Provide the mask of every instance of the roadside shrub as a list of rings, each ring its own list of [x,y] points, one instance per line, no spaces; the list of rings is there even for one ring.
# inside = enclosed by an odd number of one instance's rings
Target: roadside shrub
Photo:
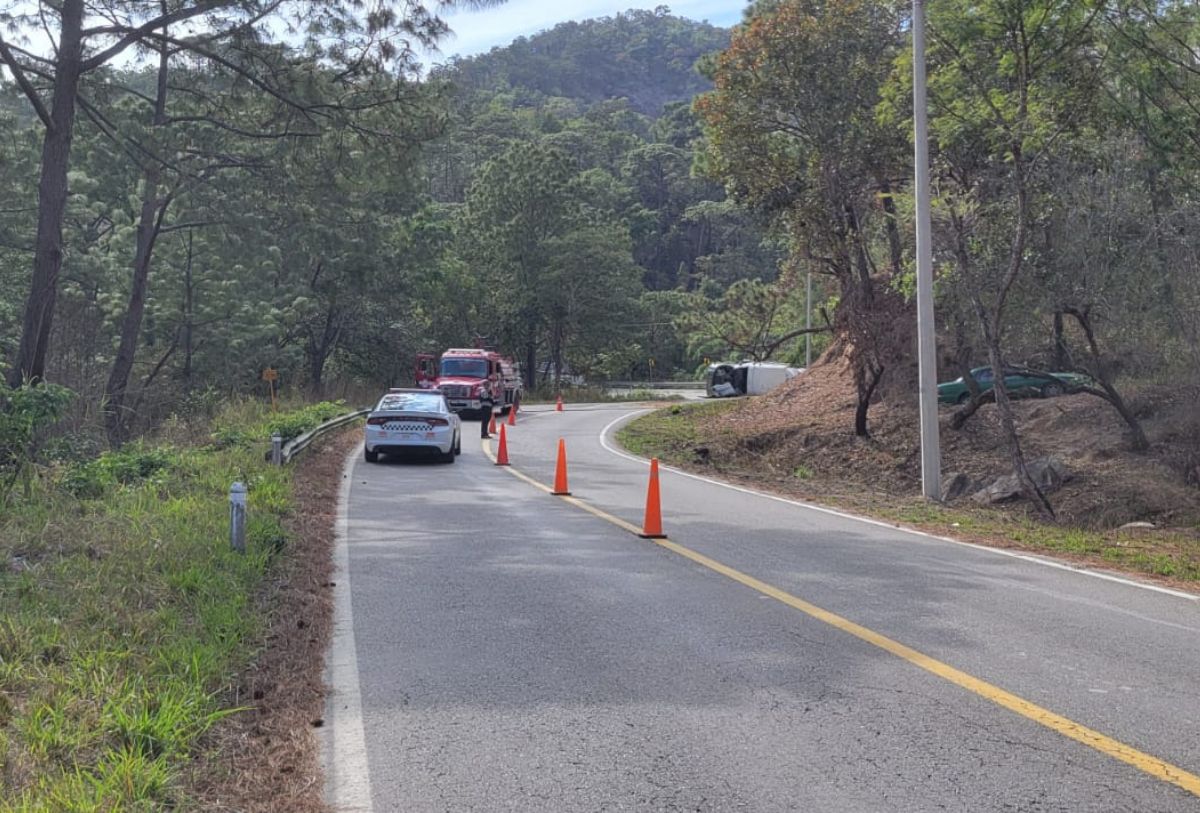
[[[183,395],[177,404],[175,412],[183,421],[192,422],[200,420],[209,420],[217,414],[223,404],[223,393],[211,386],[201,390],[194,390]]]
[[[20,479],[29,477],[29,468],[34,456],[39,435],[60,419],[75,396],[68,388],[52,384],[41,384],[35,386],[25,385],[15,389],[0,388],[0,504],[5,503],[13,487]]]
[[[253,435],[241,427],[219,427],[212,432],[213,445],[217,450],[233,448],[239,448],[249,446],[254,440]]]
[[[77,463],[86,461],[96,458],[102,451],[100,440],[96,436],[83,432],[71,432],[50,438],[43,444],[39,454],[40,459],[51,462],[68,463]]]
[[[250,426],[244,424],[218,425],[211,434],[216,449],[245,448],[257,443],[266,442],[277,431],[285,443],[325,422],[346,412],[347,408],[344,401],[327,401],[269,415],[260,422]]]
[[[105,452],[94,460],[69,466],[61,481],[61,486],[79,498],[96,498],[112,487],[118,485],[131,485],[154,478],[167,470],[178,460],[169,450],[132,445],[118,451]]]
[[[345,413],[347,409],[343,401],[331,402],[326,401],[315,404],[299,409],[273,415],[265,424],[265,434],[267,438],[278,432],[286,442],[314,428],[324,422]]]

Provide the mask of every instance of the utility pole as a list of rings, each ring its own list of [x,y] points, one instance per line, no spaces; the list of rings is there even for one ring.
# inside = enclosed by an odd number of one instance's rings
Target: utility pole
[[[806,287],[806,330],[808,331],[805,335],[806,352],[805,355],[805,369],[811,367],[811,348],[812,336],[811,332],[812,322],[812,273],[810,268],[807,272]]]
[[[914,150],[916,207],[917,312],[922,490],[926,499],[941,501],[941,467],[936,382],[937,374],[932,279],[932,260],[926,81],[925,25],[924,0],[912,0],[913,58]]]

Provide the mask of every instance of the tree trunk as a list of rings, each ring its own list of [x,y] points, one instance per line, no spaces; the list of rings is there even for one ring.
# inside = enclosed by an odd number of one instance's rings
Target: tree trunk
[[[323,353],[314,349],[314,352],[309,354],[309,359],[308,384],[310,393],[315,397],[320,398],[323,394],[323,369],[327,356]]]
[[[995,401],[1015,474],[1022,486],[1022,490],[1039,511],[1050,518],[1054,517],[1053,507],[1029,474],[1025,461],[1005,381],[1003,360],[1000,344],[1006,298],[1021,271],[1028,234],[1029,206],[1021,144],[1012,144],[1011,149],[1014,189],[1016,196],[1016,223],[1007,267],[990,314],[985,307],[978,290],[973,291],[971,296],[988,350],[988,356],[993,378],[991,394]],[[963,255],[960,262],[966,259],[966,249],[960,227],[956,252]]]
[[[25,305],[21,339],[15,362],[8,375],[8,385],[15,387],[26,381],[44,380],[45,364],[63,256],[62,229],[68,195],[68,178],[75,112],[75,101],[81,72],[83,0],[63,0],[60,11],[61,32],[55,64],[51,123],[44,135],[39,183],[38,216],[34,259],[29,294]]]
[[[129,417],[123,411],[130,376],[135,358],[144,315],[149,273],[154,249],[171,198],[160,199],[162,167],[151,158],[144,169],[141,208],[138,222],[131,288],[127,309],[123,318],[118,349],[105,390],[104,408],[106,433],[111,446],[118,447],[125,441]],[[161,44],[157,84],[157,92],[152,124],[156,128],[161,128],[166,122],[165,110],[169,61],[168,45]],[[161,3],[165,12],[165,0]]]
[[[188,234],[186,259],[184,275],[185,279],[183,310],[183,331],[184,359],[183,376],[186,390],[190,392],[192,388],[194,344],[193,340],[194,300],[193,261],[193,237],[190,228]]]
[[[167,349],[140,385],[138,396],[131,410],[132,414],[137,414],[149,387],[161,372],[178,347],[181,330],[177,329]]]
[[[320,335],[309,333],[305,346],[305,352],[308,363],[308,384],[311,394],[316,397],[322,397],[324,393],[323,378],[324,367],[337,345],[343,325],[343,313],[339,310],[336,298],[329,305]]]
[[[956,332],[958,348],[956,365],[968,388],[971,400],[951,416],[950,427],[955,430],[961,429],[965,424],[978,410],[984,401],[977,382],[971,373],[970,362],[974,352],[966,340],[966,328],[961,318],[956,321]],[[951,206],[950,215],[955,237],[955,255],[960,275],[964,280],[968,280],[971,267],[970,257],[967,246],[965,224],[960,214]]]
[[[969,348],[965,353],[961,351],[957,359],[957,367],[970,395],[969,400],[951,416],[949,424],[952,429],[959,430],[970,419],[987,400],[981,390],[971,371],[969,360],[970,356]]]
[[[898,225],[897,211],[889,181],[885,180],[880,185],[880,192],[886,223],[886,229],[891,265],[891,272],[893,276],[899,276],[903,267],[902,243]]]
[[[1001,418],[1001,424],[1008,445],[1014,473],[1017,477],[1027,498],[1044,514],[1051,518],[1055,516],[1053,508],[1046,497],[1033,480],[1028,471],[1017,431],[1003,372],[1004,366],[997,335],[994,329],[995,321],[990,321],[979,294],[975,293],[972,297],[983,330],[993,377],[993,385],[991,391]]]
[[[1107,399],[1125,422],[1131,431],[1133,449],[1140,452],[1148,450],[1150,445],[1142,427],[1113,384],[1103,361],[1087,309],[1079,309],[1068,307],[1062,311],[1073,316],[1084,331],[1093,363],[1091,373],[1100,383]]]
[[[1054,343],[1054,371],[1062,371],[1068,369],[1069,361],[1069,351],[1066,345],[1064,335],[1063,314],[1063,310],[1056,310],[1053,317]]]
[[[532,390],[536,388],[536,377],[537,371],[536,366],[537,356],[536,339],[531,325],[529,334],[526,340],[525,355],[525,361],[523,375],[527,389]]]
[[[122,323],[118,348],[106,386],[104,408],[106,433],[111,446],[118,447],[124,442],[128,420],[123,411],[126,392],[135,357],[144,313],[149,273],[154,246],[160,229],[167,204],[158,197],[161,169],[155,164],[144,170],[142,201],[137,231],[131,288],[127,307]]]
[[[1165,208],[1169,208],[1171,202],[1159,182],[1159,167],[1168,165],[1169,160],[1155,142],[1153,138],[1146,137],[1145,133],[1139,128],[1143,145],[1153,159],[1147,162],[1147,169],[1145,177],[1145,184],[1151,208],[1156,263],[1161,279],[1168,279],[1169,262],[1165,240],[1166,231],[1162,213]],[[1139,88],[1138,94],[1140,115],[1143,121],[1149,121],[1150,117],[1147,110],[1144,92]]]
[[[554,382],[556,390],[560,388],[563,375],[563,360],[564,326],[565,315],[560,314],[556,316],[552,334],[552,360],[554,371]]]
[[[845,208],[848,227],[848,238],[851,242],[853,259],[857,277],[859,291],[864,310],[868,310],[873,302],[873,286],[870,276],[870,264],[862,241],[857,214],[852,204],[847,204]]]
[[[992,391],[1001,419],[1002,426],[1009,446],[1013,469],[1019,480],[1026,495],[1037,507],[1051,518],[1055,516],[1054,510],[1047,498],[1034,481],[1028,471],[1016,428],[1010,401],[1004,379],[1002,361],[998,345],[995,341],[988,340],[989,360],[992,367],[994,379]]]
[[[860,366],[856,372],[855,379],[857,394],[857,401],[855,413],[855,435],[859,437],[870,438],[868,427],[868,412],[871,398],[884,372],[884,367],[871,364],[869,371],[864,369]],[[869,372],[869,381],[867,377]]]
[[[1022,150],[1020,143],[1014,143],[1010,148],[1017,208],[1015,230],[1010,248],[1009,262],[989,318],[977,291],[972,296],[988,348],[989,361],[993,376],[992,393],[996,403],[1012,460],[1014,473],[1017,477],[1027,498],[1045,515],[1053,519],[1055,514],[1051,504],[1029,474],[1024,458],[1004,378],[1004,369],[1000,344],[1006,299],[1021,270],[1028,236],[1029,212],[1028,194]],[[1026,112],[1022,102],[1022,116]]]

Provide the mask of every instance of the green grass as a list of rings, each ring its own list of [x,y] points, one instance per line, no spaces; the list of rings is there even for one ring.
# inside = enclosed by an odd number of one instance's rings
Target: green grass
[[[1063,524],[1041,522],[1019,512],[965,505],[948,506],[925,502],[917,494],[910,498],[884,494],[873,499],[869,484],[861,483],[853,500],[844,499],[844,488],[823,496],[806,493],[808,489],[821,486],[818,475],[801,464],[791,471],[793,482],[805,486],[805,499],[821,502],[858,513],[943,535],[986,543],[1010,545],[1031,551],[1087,558],[1105,566],[1189,581],[1200,581],[1200,537],[1184,530],[1161,530],[1138,534],[1081,528]],[[626,425],[618,433],[617,440],[632,452],[683,467],[697,465],[696,448],[716,441],[711,418],[737,406],[732,402],[719,401],[675,406],[658,410]],[[780,486],[777,477],[767,474],[763,484],[768,489]],[[749,465],[736,469],[744,476],[753,478],[755,469]]]
[[[223,698],[239,669],[246,665],[265,627],[253,600],[284,538],[282,521],[292,506],[290,470],[270,467],[264,460],[266,428],[281,421],[312,424],[334,406],[272,415],[250,405],[221,416],[226,441],[188,449],[135,445],[89,462],[67,465],[43,478],[31,499],[15,502],[0,520],[0,811],[142,810],[187,805],[187,791],[176,778],[203,733],[218,720],[239,710],[225,706]],[[227,493],[234,479],[248,483],[248,552],[242,556],[229,551]]]
[[[1082,557],[1094,559],[1116,568],[1192,581],[1200,581],[1200,539],[1181,531],[1166,530],[1134,535],[1115,530],[1099,530],[1038,521],[1029,517],[991,508],[947,506],[915,501],[901,506],[882,505],[872,513],[881,518],[951,536],[988,541],[999,541],[1031,551]]]
[[[650,457],[659,457],[666,461],[684,463],[692,461],[692,450],[702,439],[702,428],[705,421],[729,411],[739,405],[737,401],[722,401],[718,400],[677,405],[656,410],[622,427],[617,434],[618,442],[634,453]]]

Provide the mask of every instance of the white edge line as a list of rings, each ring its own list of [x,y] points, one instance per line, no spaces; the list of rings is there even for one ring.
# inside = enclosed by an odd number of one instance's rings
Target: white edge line
[[[937,535],[871,518],[861,516],[720,481],[664,465],[660,463],[660,469],[691,479],[739,492],[794,506],[915,536],[970,548],[992,554],[1021,560],[1032,563],[1155,592],[1200,603],[1200,596],[1080,567],[1048,558],[1021,553]],[[655,409],[641,409],[620,416],[612,421],[601,430],[600,439],[601,446],[610,453],[626,459],[648,465],[649,461],[645,458],[628,453],[611,445],[609,439],[613,429],[622,422]]]
[[[362,447],[357,444],[344,461],[336,514],[333,582],[334,608],[333,629],[325,676],[328,689],[322,755],[325,780],[325,799],[333,810],[370,813],[372,805],[351,598],[348,543],[348,507],[353,478],[353,467]]]

